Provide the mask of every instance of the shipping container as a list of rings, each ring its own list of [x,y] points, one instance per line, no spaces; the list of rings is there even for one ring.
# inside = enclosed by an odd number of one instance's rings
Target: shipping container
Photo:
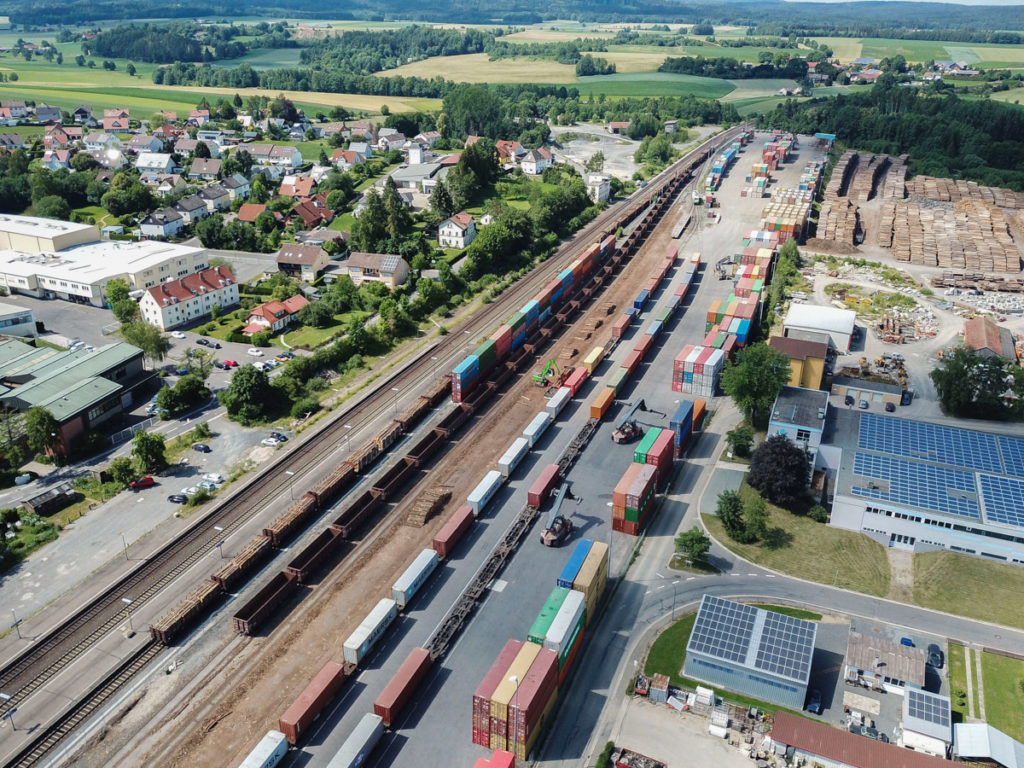
[[[507,481],[516,468],[522,460],[528,454],[530,447],[530,441],[523,437],[520,437],[515,440],[498,460],[498,467],[503,479]]]
[[[280,762],[287,752],[288,744],[285,734],[271,729],[242,762],[238,768],[272,768]]]
[[[524,676],[520,678],[518,686],[509,703],[507,719],[509,738],[515,743],[517,755],[524,759],[535,741],[543,723],[544,715],[550,711],[549,706],[557,693],[558,669],[558,654],[551,650],[541,648]]]
[[[421,552],[395,582],[392,588],[392,597],[400,610],[404,610],[438,565],[439,559],[437,552],[433,549],[423,549]]]
[[[547,411],[542,411],[535,416],[523,432],[522,435],[528,442],[531,448],[535,446],[537,442],[549,426],[554,420],[552,416]]]
[[[448,557],[459,540],[471,526],[475,518],[475,513],[470,505],[463,505],[450,516],[448,520],[435,536],[433,540],[433,548],[442,559]]]
[[[662,430],[658,428],[652,428],[647,431],[634,451],[634,462],[642,464],[647,463],[647,454],[660,434]]]
[[[614,511],[615,506],[621,509],[641,511],[643,502],[649,498],[655,482],[656,468],[652,465],[632,463],[614,489],[612,497]]]
[[[647,355],[653,345],[654,337],[647,334],[643,334],[638,339],[634,349],[640,351],[643,356]]]
[[[473,768],[514,768],[515,764],[515,756],[510,752],[503,750],[495,749],[490,760],[483,758],[478,758]]]
[[[490,470],[469,495],[467,503],[473,510],[475,515],[479,517],[490,501],[500,488],[503,482],[502,473],[496,470]]]
[[[649,290],[642,290],[637,296],[634,301],[633,306],[636,310],[642,311],[649,300],[651,295]]]
[[[502,325],[490,336],[490,340],[494,342],[498,361],[504,359],[511,348],[512,336],[512,329],[506,325]]]
[[[565,386],[571,390],[573,396],[577,395],[580,389],[589,376],[589,371],[583,367],[576,367],[566,378],[564,382]]]
[[[543,646],[548,632],[563,603],[571,590],[567,588],[556,586],[552,590],[531,627],[527,637],[528,641]]]
[[[367,764],[367,760],[383,735],[384,727],[383,719],[378,715],[369,713],[363,717],[335,755],[328,764],[327,768],[355,768]]]
[[[343,653],[345,661],[352,664],[359,664],[398,615],[398,607],[395,600],[386,598],[380,600],[358,627],[343,644]]]
[[[613,325],[611,331],[612,338],[621,338],[625,333],[631,324],[632,316],[622,313]]]
[[[614,370],[607,381],[607,387],[613,390],[615,395],[618,396],[628,380],[629,372],[626,368],[619,367]]]
[[[559,655],[560,666],[564,661],[572,644],[575,640],[575,633],[584,624],[585,610],[585,597],[582,592],[574,590],[564,590],[566,593],[555,615],[549,625],[542,639],[543,646]]]
[[[336,695],[346,680],[345,668],[339,663],[331,661],[326,664],[279,719],[279,728],[285,735],[289,743],[296,744],[323,709]]]
[[[697,431],[701,429],[701,424],[706,412],[706,401],[702,399],[695,399],[693,402],[693,407],[691,420],[693,431]]]
[[[587,354],[582,363],[584,368],[592,375],[597,367],[603,359],[605,354],[604,348],[600,346],[596,346]]]
[[[592,546],[573,581],[573,590],[583,594],[585,603],[585,622],[589,624],[593,620],[597,606],[603,594],[607,581],[609,551],[607,543],[595,541]]]
[[[509,639],[475,691],[472,701],[472,719],[473,743],[487,747],[490,739],[490,705],[491,699],[497,687],[506,677],[506,673],[524,645],[523,641]]]
[[[644,332],[644,334],[656,339],[660,335],[662,328],[662,321],[655,320],[648,325]]]
[[[636,372],[637,369],[642,361],[643,353],[638,350],[632,350],[626,357],[622,364],[622,368],[626,369],[631,375]]]
[[[546,406],[546,411],[551,415],[553,419],[557,417],[563,409],[567,403],[571,400],[572,392],[569,387],[563,386],[557,390],[549,400]]]
[[[374,713],[382,718],[383,725],[391,727],[401,710],[415,692],[418,685],[429,669],[432,660],[429,652],[422,648],[416,647],[411,650],[405,660],[385,687],[378,696],[373,706]]]
[[[674,434],[668,430],[662,430],[646,454],[646,463],[655,466],[657,470],[657,484],[659,489],[664,490],[671,476],[674,456]]]
[[[553,486],[558,479],[560,470],[559,465],[555,464],[548,464],[541,472],[528,491],[528,504],[539,509],[543,504],[550,492]]]
[[[580,539],[576,544],[565,565],[559,575],[556,584],[567,589],[571,589],[575,579],[583,563],[590,552],[594,542],[588,539]]]
[[[509,678],[516,677],[521,683],[542,649],[540,645],[528,642],[520,650],[516,657],[510,665],[502,680],[497,686],[491,698],[490,709],[490,718],[507,724],[509,705],[518,686]]]
[[[603,418],[609,407],[614,402],[615,394],[615,390],[607,386],[602,389],[591,403],[590,410],[590,418],[595,419],[599,419]]]

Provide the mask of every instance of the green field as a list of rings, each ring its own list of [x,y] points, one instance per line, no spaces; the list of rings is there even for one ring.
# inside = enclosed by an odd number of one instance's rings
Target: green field
[[[244,63],[257,70],[280,68],[290,68],[299,66],[301,49],[295,48],[279,48],[275,49],[258,49],[251,51],[246,55],[237,59],[218,61],[213,66],[225,68],[233,68]]]
[[[914,558],[914,602],[925,607],[962,616],[1024,629],[1024,569],[978,557],[945,551],[917,553]]]
[[[669,96],[680,96],[691,95],[707,98],[720,98],[734,91],[734,86],[726,80],[681,74],[657,72],[605,75],[588,77],[578,81],[565,83],[566,87],[576,87],[583,96],[603,94],[608,96],[639,97],[664,95]]]
[[[968,690],[966,672],[965,647],[954,643],[949,643],[947,648],[946,663],[948,671],[949,686],[951,698],[951,705],[955,720],[958,716],[958,722],[965,722],[969,713],[968,698],[954,695],[955,691],[964,691],[969,697],[973,693]]]
[[[1024,661],[1010,658],[983,651],[981,659],[986,720],[989,724],[1020,741],[1024,741]]]

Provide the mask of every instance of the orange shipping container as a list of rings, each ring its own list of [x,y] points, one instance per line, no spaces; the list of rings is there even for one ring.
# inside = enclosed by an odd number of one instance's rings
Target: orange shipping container
[[[597,396],[591,404],[590,415],[591,418],[600,419],[604,416],[614,399],[615,393],[613,388],[605,387]]]
[[[703,419],[706,413],[706,401],[702,399],[695,399],[693,405],[692,416],[693,430],[698,430]]]
[[[709,323],[716,323],[722,304],[722,299],[715,299],[710,305],[707,313],[706,320]]]

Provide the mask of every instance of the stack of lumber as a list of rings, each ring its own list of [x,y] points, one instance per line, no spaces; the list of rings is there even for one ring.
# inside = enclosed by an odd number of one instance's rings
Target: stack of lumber
[[[906,177],[909,169],[908,162],[908,155],[902,155],[896,160],[892,161],[886,173],[885,178],[882,183],[881,197],[888,199],[904,199],[906,196]]]
[[[876,244],[885,248],[891,248],[893,245],[893,233],[897,207],[897,201],[887,199],[882,202],[880,210],[879,226],[876,235]]]
[[[447,504],[453,494],[450,486],[435,486],[422,493],[415,501],[406,517],[405,524],[416,527],[421,527]]]
[[[908,184],[910,196],[945,202],[957,202],[963,200],[977,200],[1003,208],[1015,210],[1024,210],[1024,194],[1007,189],[983,186],[971,181],[946,179],[927,176],[919,176],[913,178]]]
[[[852,171],[856,168],[858,161],[858,154],[851,150],[844,153],[834,167],[828,184],[824,192],[823,198],[827,202],[837,200],[845,194],[847,184]]]
[[[875,156],[876,155],[867,156],[867,162],[864,162],[865,158],[861,158],[855,173],[851,181],[848,196],[855,201],[869,201],[873,195],[878,178],[887,168],[889,164],[889,157],[885,155]]]
[[[1010,235],[1005,214],[997,207],[982,200],[961,200],[953,206],[937,204],[899,203],[894,214],[892,248],[894,258],[916,264],[947,267],[987,272],[1018,272],[1020,268],[1020,254]],[[934,185],[929,188],[934,191],[941,187]]]
[[[835,201],[823,203],[819,219],[818,234],[819,238],[852,244],[858,227],[858,206],[854,205],[848,198],[841,198]]]

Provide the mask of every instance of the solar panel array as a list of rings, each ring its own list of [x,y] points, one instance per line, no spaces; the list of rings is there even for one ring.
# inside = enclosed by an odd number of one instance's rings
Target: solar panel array
[[[754,664],[756,668],[801,682],[808,680],[814,648],[815,625],[806,621],[768,611],[765,620]]]
[[[906,694],[908,699],[908,714],[913,718],[949,729],[951,720],[949,699],[933,695],[926,692],[907,688]]]
[[[1020,527],[1024,527],[1024,480],[1000,476],[981,474],[979,477],[983,498],[985,517],[986,521]]]
[[[1003,474],[1003,468],[995,435],[866,413],[861,415],[858,447],[865,450],[872,450],[909,458]]]
[[[908,505],[973,519],[981,519],[974,473],[962,470],[952,469],[887,456],[870,454],[858,451],[854,457],[853,475],[887,481],[888,488],[855,485],[851,490],[855,495],[891,503]]]
[[[748,652],[758,611],[752,607],[708,595],[705,595],[688,644],[688,651],[694,651],[733,662],[743,664]]]
[[[1024,477],[1024,440],[1003,436],[998,436],[997,440],[1002,457],[1004,465],[1005,474],[1012,475],[1018,477]]]
[[[382,271],[391,272],[395,271],[398,267],[400,257],[393,254],[387,254],[382,261],[381,267]]]

